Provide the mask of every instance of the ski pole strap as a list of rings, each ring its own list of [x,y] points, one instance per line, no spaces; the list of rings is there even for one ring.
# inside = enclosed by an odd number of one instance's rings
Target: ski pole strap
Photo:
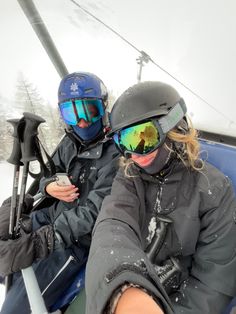
[[[34,150],[36,160],[39,162],[41,171],[40,174],[41,175],[47,178],[48,177],[50,177],[56,174],[56,168],[54,163],[52,159],[47,152],[41,142],[37,136],[36,135],[34,140],[35,146],[35,152]],[[38,174],[35,174],[29,171],[30,175],[34,178],[38,178]],[[42,150],[47,160],[45,163],[42,155],[41,150]]]

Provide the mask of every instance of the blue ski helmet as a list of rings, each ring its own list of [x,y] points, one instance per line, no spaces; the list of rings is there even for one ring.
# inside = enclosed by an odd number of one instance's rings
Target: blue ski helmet
[[[58,103],[63,120],[67,125],[69,130],[73,130],[73,133],[78,136],[81,141],[90,141],[96,138],[103,128],[103,117],[105,113],[105,105],[108,95],[107,90],[102,80],[92,73],[84,72],[75,72],[65,76],[61,81],[58,92]],[[79,119],[83,119],[90,123],[89,127],[83,128],[78,126]]]
[[[59,86],[58,95],[58,104],[68,99],[79,98],[97,98],[101,99],[105,102],[108,96],[107,90],[102,80],[95,75],[91,73],[85,72],[75,72],[65,76],[62,80]]]

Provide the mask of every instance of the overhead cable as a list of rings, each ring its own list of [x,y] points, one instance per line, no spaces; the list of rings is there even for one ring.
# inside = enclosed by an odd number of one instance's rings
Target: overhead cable
[[[148,54],[143,51],[139,49],[124,37],[107,24],[93,14],[78,3],[78,2],[74,0],[70,0],[73,4],[80,8],[81,10],[104,26],[104,27],[108,29],[134,49],[140,53],[141,55],[145,54],[154,65],[173,79],[181,85],[196,97],[206,104],[216,112],[219,114],[231,123],[234,124],[236,123],[233,121],[222,112],[217,109],[202,97],[194,91],[184,83],[178,79],[165,69],[154,61]]]

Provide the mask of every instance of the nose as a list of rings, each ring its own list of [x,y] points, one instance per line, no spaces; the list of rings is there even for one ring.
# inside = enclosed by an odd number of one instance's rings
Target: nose
[[[87,120],[81,119],[77,125],[78,126],[81,128],[87,128],[89,126],[89,122],[85,121]]]

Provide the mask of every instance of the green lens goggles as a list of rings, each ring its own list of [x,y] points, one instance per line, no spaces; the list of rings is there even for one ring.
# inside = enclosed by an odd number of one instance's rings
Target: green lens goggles
[[[184,116],[186,112],[186,108],[185,104],[181,99],[181,102],[176,104],[169,112],[168,114],[158,119],[156,118],[150,119],[147,121],[142,122],[117,131],[113,136],[114,141],[118,146],[123,155],[127,153],[142,155],[148,154],[152,152],[162,145],[165,139],[167,133],[177,125],[181,120]]]

